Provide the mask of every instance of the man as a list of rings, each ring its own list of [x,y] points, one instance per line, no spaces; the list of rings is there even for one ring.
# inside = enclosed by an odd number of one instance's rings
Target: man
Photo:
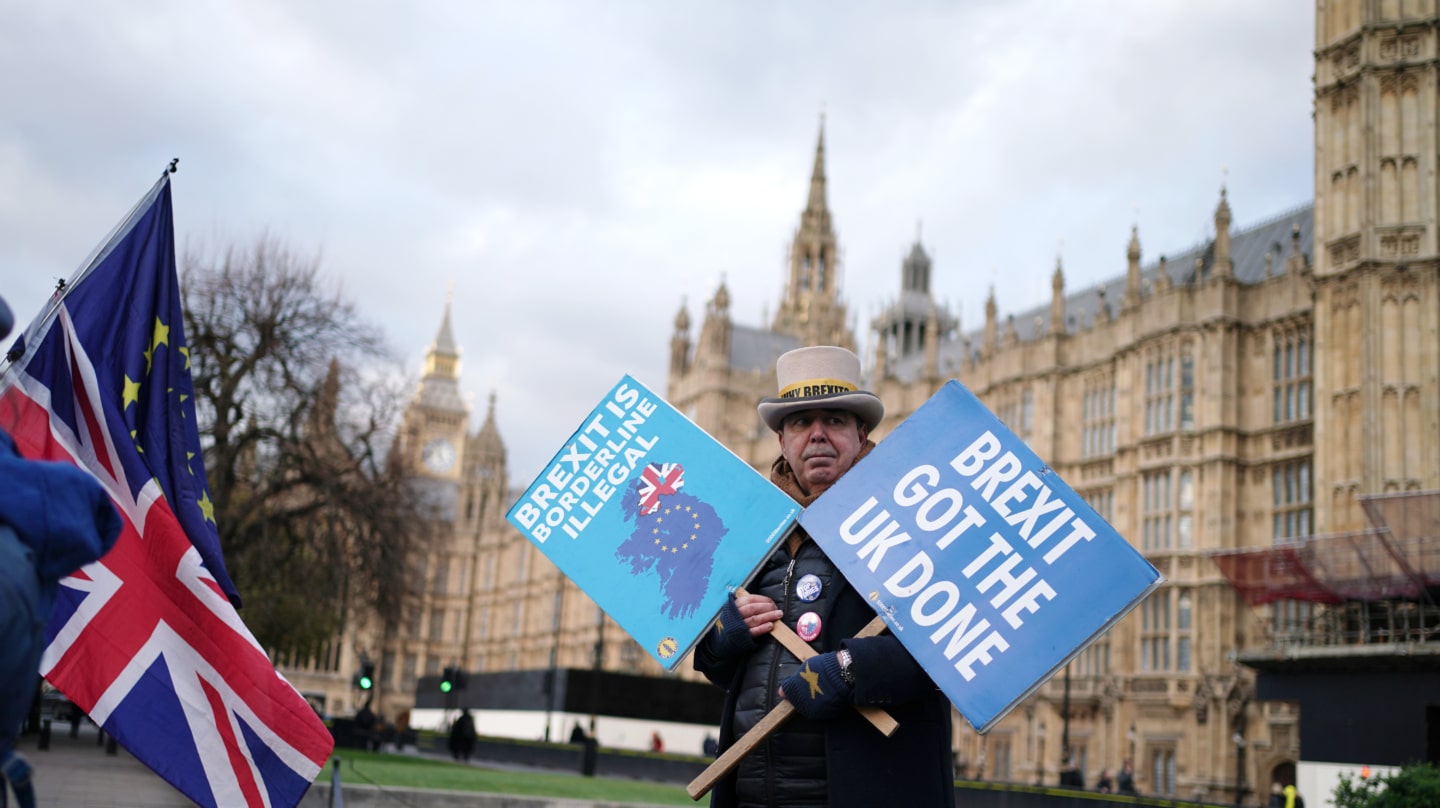
[[[718,745],[721,753],[749,730],[783,699],[791,701],[798,714],[748,754],[712,791],[712,807],[721,808],[812,806],[954,806],[949,701],[893,636],[853,638],[876,615],[814,541],[798,528],[756,572],[745,596],[731,598],[695,652],[694,667],[728,692]],[[779,396],[762,400],[757,410],[768,427],[777,433],[781,455],[771,467],[771,481],[807,507],[875,446],[867,437],[883,416],[883,405],[875,394],[860,389],[860,362],[854,354],[842,348],[824,346],[791,350],[776,361]],[[775,620],[781,620],[815,648],[818,654],[803,665],[770,635]],[[887,739],[855,711],[856,706],[882,707],[898,721],[898,730]]]
[[[1138,792],[1135,785],[1133,767],[1132,761],[1127,757],[1123,762],[1122,767],[1117,776],[1116,787],[1116,793],[1123,795],[1138,796]]]
[[[455,760],[468,763],[473,754],[477,739],[477,733],[474,719],[467,707],[455,721],[452,726],[449,738],[449,747]]]
[[[1084,789],[1084,776],[1071,757],[1066,756],[1062,761],[1059,783],[1063,787],[1067,787],[1079,789]]]

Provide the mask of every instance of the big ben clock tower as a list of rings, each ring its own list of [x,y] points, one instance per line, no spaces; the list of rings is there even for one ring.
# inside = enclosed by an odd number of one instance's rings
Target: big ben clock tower
[[[404,417],[405,454],[420,474],[458,480],[461,470],[469,414],[459,389],[459,350],[452,335],[450,304],[447,300],[441,326],[425,357],[421,379],[417,393]]]

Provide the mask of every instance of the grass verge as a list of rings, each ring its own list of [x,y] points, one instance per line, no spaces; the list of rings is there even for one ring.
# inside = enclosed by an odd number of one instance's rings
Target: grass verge
[[[365,784],[385,787],[434,789],[593,800],[619,803],[688,806],[697,805],[687,795],[683,786],[622,779],[584,777],[579,774],[501,770],[460,764],[445,760],[344,749],[332,756],[341,760],[342,784]],[[332,767],[328,764],[318,781],[329,782]]]

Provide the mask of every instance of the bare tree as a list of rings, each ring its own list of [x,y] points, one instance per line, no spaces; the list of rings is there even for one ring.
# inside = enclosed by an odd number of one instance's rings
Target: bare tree
[[[429,535],[421,509],[405,484],[405,470],[386,458],[404,401],[401,373],[387,351],[380,331],[363,320],[352,303],[321,278],[318,258],[299,255],[271,237],[259,237],[249,248],[229,248],[217,256],[188,250],[182,263],[187,338],[215,517],[230,572],[244,601],[243,617],[264,648],[307,656],[336,635],[346,619],[399,621],[406,604],[407,570]]]

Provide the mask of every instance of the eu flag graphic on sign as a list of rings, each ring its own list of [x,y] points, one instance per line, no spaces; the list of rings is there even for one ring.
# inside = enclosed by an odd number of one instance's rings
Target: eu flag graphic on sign
[[[673,671],[710,625],[733,588],[744,583],[793,525],[800,509],[797,503],[638,381],[627,375],[600,401],[507,514],[507,519],[664,667]]]
[[[683,468],[677,463],[648,466],[621,501],[622,511],[637,527],[616,552],[618,558],[629,562],[631,574],[638,575],[653,570],[660,578],[663,609],[668,617],[688,617],[696,611],[709,588],[715,553],[721,539],[728,531],[713,507],[691,494],[678,492],[683,483]],[[667,481],[663,489],[656,482]]]
[[[62,580],[39,671],[130,752],[198,804],[209,806],[293,806],[300,801],[334,746],[328,731],[297,691],[277,673],[235,611],[236,591],[224,568],[200,446],[176,272],[169,175],[159,181],[99,251],[52,300],[15,345],[12,364],[0,378],[0,423],[26,458],[69,462],[90,472],[107,491],[124,523],[118,541],[107,555]]]

